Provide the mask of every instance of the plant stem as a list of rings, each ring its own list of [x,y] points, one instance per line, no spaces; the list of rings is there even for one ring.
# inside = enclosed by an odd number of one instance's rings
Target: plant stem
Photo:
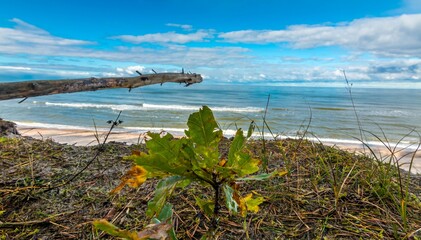
[[[262,133],[262,144],[263,162],[263,168],[268,174],[268,159],[266,153],[266,147],[264,134],[266,121],[266,117],[269,103],[270,99],[270,95],[269,93],[267,101],[263,118]]]
[[[350,84],[347,78],[345,70],[343,70],[343,73],[347,86],[346,88],[350,96],[350,98],[352,105],[353,109],[357,122],[359,130],[360,136],[360,141],[364,142],[364,136],[361,123],[358,115],[354,101],[354,99],[352,93],[352,83]],[[366,149],[364,143],[363,145],[363,150],[365,154]]]
[[[214,215],[212,221],[212,227],[215,231],[218,225],[218,216],[220,207],[219,203],[220,193],[220,185],[221,183],[217,181],[217,176],[215,173],[213,176],[213,182],[212,187],[213,187],[215,191],[214,200],[215,205],[214,206]]]

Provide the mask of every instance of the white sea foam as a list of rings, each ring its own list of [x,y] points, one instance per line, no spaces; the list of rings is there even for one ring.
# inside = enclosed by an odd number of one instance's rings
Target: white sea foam
[[[201,106],[178,105],[164,105],[148,104],[144,104],[143,107],[147,109],[156,110],[177,110],[194,111],[198,111]],[[261,112],[265,110],[263,108],[249,107],[211,107],[213,112]]]
[[[84,130],[93,131],[96,129],[93,127],[87,127],[70,125],[56,124],[43,123],[35,122],[25,122],[13,121],[19,126],[17,127],[30,128],[37,128],[50,129],[69,130]],[[100,130],[102,129],[98,129],[96,130]]]
[[[139,105],[115,104],[104,104],[82,103],[63,103],[45,102],[45,105],[52,106],[64,107],[75,108],[95,108],[99,109],[101,108],[114,110],[119,111],[133,111],[156,110],[179,111],[197,111],[202,106],[184,105],[171,105],[151,104],[147,104],[147,103]],[[212,107],[213,112],[239,112],[237,113],[246,112],[263,112],[264,110],[263,108],[251,107]]]
[[[114,110],[118,111],[131,110],[144,110],[144,108],[140,105],[131,105],[123,104],[119,105],[115,104],[102,104],[82,103],[61,103],[45,102],[45,105],[52,106],[64,107],[75,108],[102,108]]]

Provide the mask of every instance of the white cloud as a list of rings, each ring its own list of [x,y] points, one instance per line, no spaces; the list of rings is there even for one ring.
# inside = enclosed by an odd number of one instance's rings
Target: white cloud
[[[281,60],[285,62],[293,62],[297,63],[310,62],[330,62],[336,59],[333,58],[323,57],[316,57],[318,56],[312,57],[306,57],[288,56],[284,56],[280,58],[282,59]]]
[[[132,74],[130,75],[135,74],[136,74],[136,70],[137,71],[141,72],[144,71],[145,67],[144,66],[136,65],[134,66],[130,66],[123,68],[120,67],[116,68],[116,71],[121,74],[121,73]]]
[[[40,45],[28,47],[27,45],[18,43],[5,47],[0,47],[0,53],[12,55],[19,54],[39,56],[46,56],[69,57],[91,59],[97,59],[124,62],[135,62],[141,64],[153,64],[172,65],[187,68],[193,68],[202,66],[211,67],[221,67],[236,64],[243,65],[242,61],[244,61],[250,57],[244,54],[249,50],[239,47],[200,47],[172,46],[159,49],[154,49],[138,47],[121,47],[105,51],[103,50],[95,50],[71,46],[61,47],[62,46]]]
[[[173,27],[177,27],[187,31],[193,30],[191,29],[193,28],[192,25],[182,24],[171,23],[167,23],[166,26]]]
[[[23,73],[27,76],[31,76],[31,79],[35,78],[36,79],[42,79],[46,78],[50,79],[63,78],[70,79],[68,78],[73,78],[92,77],[97,75],[97,71],[83,71],[82,72],[83,68],[79,69],[75,68],[71,69],[67,66],[63,66],[63,68],[57,68],[48,64],[43,65],[34,65],[34,67],[22,66],[0,66],[0,72],[1,80],[7,80],[5,81],[11,80],[17,78],[13,76],[22,76]]]
[[[236,82],[256,82],[264,84],[305,84],[312,85],[333,84],[340,85],[345,83],[340,69],[345,69],[350,80],[354,82],[380,82],[376,85],[402,81],[419,81],[421,77],[421,61],[416,38],[418,27],[417,15],[404,15],[399,17],[356,20],[350,23],[332,26],[297,26],[288,28],[282,32],[294,33],[289,41],[296,48],[307,48],[321,46],[326,41],[332,45],[338,44],[359,50],[351,52],[352,57],[348,59],[341,51],[341,56],[327,55],[312,57],[313,56],[294,55],[295,50],[288,50],[286,55],[282,50],[272,53],[271,57],[259,56],[249,49],[242,47],[219,46],[217,41],[212,42],[211,47],[192,47],[181,45],[182,40],[167,42],[158,48],[132,47],[118,47],[107,50],[100,50],[90,47],[86,41],[74,39],[67,39],[52,35],[43,30],[17,19],[12,20],[18,25],[13,28],[0,28],[0,75],[4,79],[14,76],[19,76],[31,74],[34,79],[79,77],[102,76],[119,76],[136,75],[136,70],[147,73],[144,66],[153,67],[161,72],[178,70],[183,67],[186,71],[198,72],[209,81]],[[391,42],[396,40],[374,35],[386,20],[396,20],[398,23],[387,22],[389,29],[383,30],[387,35],[394,32],[405,35],[406,41],[413,42],[409,47],[400,36],[400,44]],[[25,41],[5,41],[3,34],[8,31],[20,36],[31,36]],[[246,41],[251,41],[256,38],[262,38],[261,42],[280,41],[272,37],[271,32],[267,32],[264,39],[255,32],[254,36],[244,35]],[[367,54],[367,50],[378,53],[384,47],[376,46],[382,41],[386,42],[382,46],[389,46],[388,52],[382,51],[383,55],[387,53],[392,57],[381,57]],[[411,47],[413,54],[411,58],[398,56],[397,53],[410,52]],[[316,33],[315,29],[326,29],[326,33]],[[370,41],[363,37],[374,34]],[[347,39],[349,34],[354,35],[352,39]],[[58,44],[60,40],[68,44]],[[231,35],[238,37],[238,32]],[[7,56],[6,60],[2,61],[2,57]]]
[[[255,43],[259,44],[274,43],[289,43],[294,48],[312,48],[326,46],[341,46],[360,51],[367,51],[378,54],[409,56],[417,56],[421,57],[421,14],[413,14],[393,17],[375,18],[368,18],[358,19],[348,23],[342,23],[331,26],[327,25],[293,25],[284,30],[245,30],[222,33],[218,36],[228,42],[243,43]]]
[[[8,71],[6,70],[17,71],[28,71],[32,69],[28,67],[14,66],[0,66],[0,70],[4,70]]]
[[[16,24],[15,29],[21,31],[26,32],[30,32],[34,34],[42,35],[46,35],[50,34],[46,31],[35,26],[25,22],[17,18],[12,18],[14,19],[10,19],[10,22],[14,22]]]
[[[200,30],[194,33],[184,34],[174,32],[158,33],[142,35],[123,35],[111,37],[114,39],[120,39],[120,40],[136,44],[147,42],[152,43],[175,43],[182,44],[190,42],[200,42],[204,41],[208,38],[212,37],[212,34],[208,31],[204,30]]]
[[[64,57],[107,60],[111,61],[128,62],[143,64],[153,64],[172,65],[191,69],[200,66],[217,67],[231,64],[238,59],[248,57],[243,55],[248,50],[240,47],[188,47],[176,44],[168,44],[158,49],[153,48],[131,47],[118,47],[114,49],[104,50],[98,50],[90,47],[90,42],[74,39],[69,39],[53,36],[46,31],[24,22],[18,19],[11,20],[18,25],[13,28],[0,28],[0,54],[17,58],[22,54],[21,58],[25,58],[24,62],[29,62],[28,56],[41,57],[46,60],[55,57],[57,58]],[[187,34],[187,37],[182,37],[175,41],[181,42],[195,39],[199,40],[203,37],[193,37]],[[207,36],[207,33],[199,31],[199,33]],[[55,69],[63,69],[63,65]],[[192,33],[193,35],[198,33]]]
[[[10,48],[14,46],[19,43],[22,44],[26,44],[27,46],[40,45],[47,46],[45,45],[56,46],[70,46],[81,45],[94,44],[88,41],[71,39],[56,37],[51,35],[44,30],[38,28],[23,21],[15,18],[10,21],[16,23],[15,28],[0,28],[0,48]]]

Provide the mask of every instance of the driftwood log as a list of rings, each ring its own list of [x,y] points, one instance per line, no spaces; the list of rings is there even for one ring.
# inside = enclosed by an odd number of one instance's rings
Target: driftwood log
[[[0,100],[3,100],[19,98],[25,98],[46,95],[77,92],[88,91],[93,91],[112,88],[127,88],[130,90],[133,88],[155,84],[161,84],[169,82],[184,84],[188,86],[195,83],[199,83],[203,80],[200,74],[188,73],[166,73],[146,74],[134,77],[123,77],[101,78],[70,79],[66,80],[41,80],[20,82],[0,83]]]

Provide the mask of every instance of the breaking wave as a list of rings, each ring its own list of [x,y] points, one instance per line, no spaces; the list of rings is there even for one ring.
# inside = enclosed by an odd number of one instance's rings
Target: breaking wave
[[[44,104],[48,106],[75,108],[83,109],[84,108],[109,109],[117,111],[139,111],[156,110],[179,111],[196,111],[202,106],[184,105],[172,105],[150,104],[145,103],[137,105],[119,104],[104,104],[82,103],[65,103],[45,102]],[[235,112],[239,113],[244,112],[263,112],[264,110],[263,108],[251,107],[211,107],[213,112]]]

